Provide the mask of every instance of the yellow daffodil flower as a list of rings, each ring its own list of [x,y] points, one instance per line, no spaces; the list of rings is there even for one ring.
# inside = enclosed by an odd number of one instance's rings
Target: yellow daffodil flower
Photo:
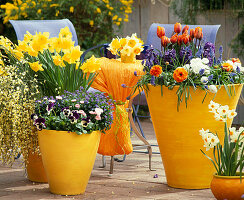
[[[94,55],[84,63],[80,68],[86,73],[93,73],[101,69],[101,64],[99,59],[97,59]]]
[[[42,64],[41,64],[37,61],[38,62],[29,63],[30,66],[32,70],[36,72],[39,71],[44,71],[43,67],[42,69]]]

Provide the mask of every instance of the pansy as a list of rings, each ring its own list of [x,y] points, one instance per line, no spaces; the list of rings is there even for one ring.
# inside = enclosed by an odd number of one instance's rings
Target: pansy
[[[70,107],[66,107],[61,110],[66,117],[68,117],[69,116],[71,112],[69,108]]]
[[[83,118],[81,121],[81,124],[83,127],[87,127],[89,122],[90,122],[90,118],[88,116],[87,118]]]
[[[34,125],[36,126],[37,130],[41,131],[43,128],[46,128],[45,121],[45,119],[43,118],[38,118],[37,120],[36,118]]]
[[[56,96],[57,101],[58,100],[62,100],[62,96]]]

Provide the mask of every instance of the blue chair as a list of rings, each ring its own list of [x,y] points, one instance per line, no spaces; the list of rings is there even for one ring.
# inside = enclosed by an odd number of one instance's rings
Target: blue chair
[[[157,32],[157,27],[160,26],[165,28],[165,34],[167,37],[171,37],[174,30],[174,24],[164,24],[154,23],[150,26],[149,31],[147,36],[147,40],[146,44],[153,47],[155,49],[161,50],[161,41],[159,37],[158,39]],[[134,118],[138,125],[141,132],[142,136],[146,138],[140,122],[140,118],[150,118],[150,115],[146,116],[144,116],[138,115],[138,112],[140,105],[147,105],[146,97],[144,92],[142,92],[142,93],[134,98],[133,105]],[[216,36],[218,30],[220,26],[221,25],[189,25],[189,29],[195,28],[199,26],[202,28],[203,34],[203,41],[207,42],[207,41],[212,43],[215,44]],[[182,25],[182,29],[184,26],[186,25]]]
[[[10,22],[14,28],[15,31],[17,36],[17,39],[22,41],[24,38],[25,33],[26,35],[26,31],[28,31],[33,35],[37,32],[48,32],[50,33],[50,37],[58,37],[58,35],[60,31],[61,28],[65,28],[67,26],[72,34],[73,38],[72,39],[75,43],[75,45],[78,45],[78,41],[76,32],[74,27],[70,20],[66,19],[62,19],[60,20],[10,20]]]

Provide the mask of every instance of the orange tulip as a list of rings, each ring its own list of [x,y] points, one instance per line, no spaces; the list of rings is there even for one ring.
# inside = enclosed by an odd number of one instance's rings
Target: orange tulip
[[[168,37],[164,36],[162,36],[161,39],[161,44],[164,48],[165,47],[170,43],[170,39]]]
[[[189,40],[190,36],[189,38],[189,35],[185,34],[183,34],[183,41],[185,45],[188,44]]]
[[[176,34],[174,34],[170,39],[170,40],[172,44],[176,43],[178,39],[178,35]]]
[[[185,28],[182,29],[182,34],[187,33],[188,35],[189,26],[187,25],[183,27]]]
[[[180,45],[181,45],[183,41],[183,35],[179,35],[178,38],[177,42],[179,46]]]
[[[194,37],[195,31],[194,29],[190,29],[190,36],[193,40]]]
[[[162,27],[158,26],[157,29],[157,35],[160,39],[162,36],[165,36],[165,31],[164,27]]]
[[[182,28],[182,27],[180,23],[176,23],[174,26],[174,32],[176,33],[180,33]]]
[[[202,28],[200,27],[196,27],[195,30],[194,37],[197,39],[202,39],[203,34],[202,33]]]

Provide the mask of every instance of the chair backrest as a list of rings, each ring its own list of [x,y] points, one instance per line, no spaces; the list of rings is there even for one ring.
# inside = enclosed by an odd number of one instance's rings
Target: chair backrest
[[[156,49],[160,50],[161,48],[161,43],[160,38],[157,37],[157,27],[160,26],[165,28],[165,35],[170,38],[174,29],[174,24],[165,24],[153,23],[150,27],[147,38],[147,44],[149,45],[153,45],[154,49]],[[216,35],[220,25],[189,25],[189,29],[195,28],[197,27],[201,27],[203,32],[203,41],[207,42],[207,41],[212,43],[215,44]],[[186,25],[182,25],[182,29],[184,26]]]
[[[70,20],[66,19],[63,19],[59,20],[10,20],[10,22],[13,26],[17,36],[17,39],[22,41],[24,38],[25,33],[26,35],[26,31],[29,31],[32,35],[36,33],[37,32],[48,32],[50,33],[50,37],[58,37],[59,31],[60,33],[60,29],[65,27],[67,26],[72,34],[72,39],[75,43],[75,45],[78,45],[78,41],[75,29],[73,25]]]

